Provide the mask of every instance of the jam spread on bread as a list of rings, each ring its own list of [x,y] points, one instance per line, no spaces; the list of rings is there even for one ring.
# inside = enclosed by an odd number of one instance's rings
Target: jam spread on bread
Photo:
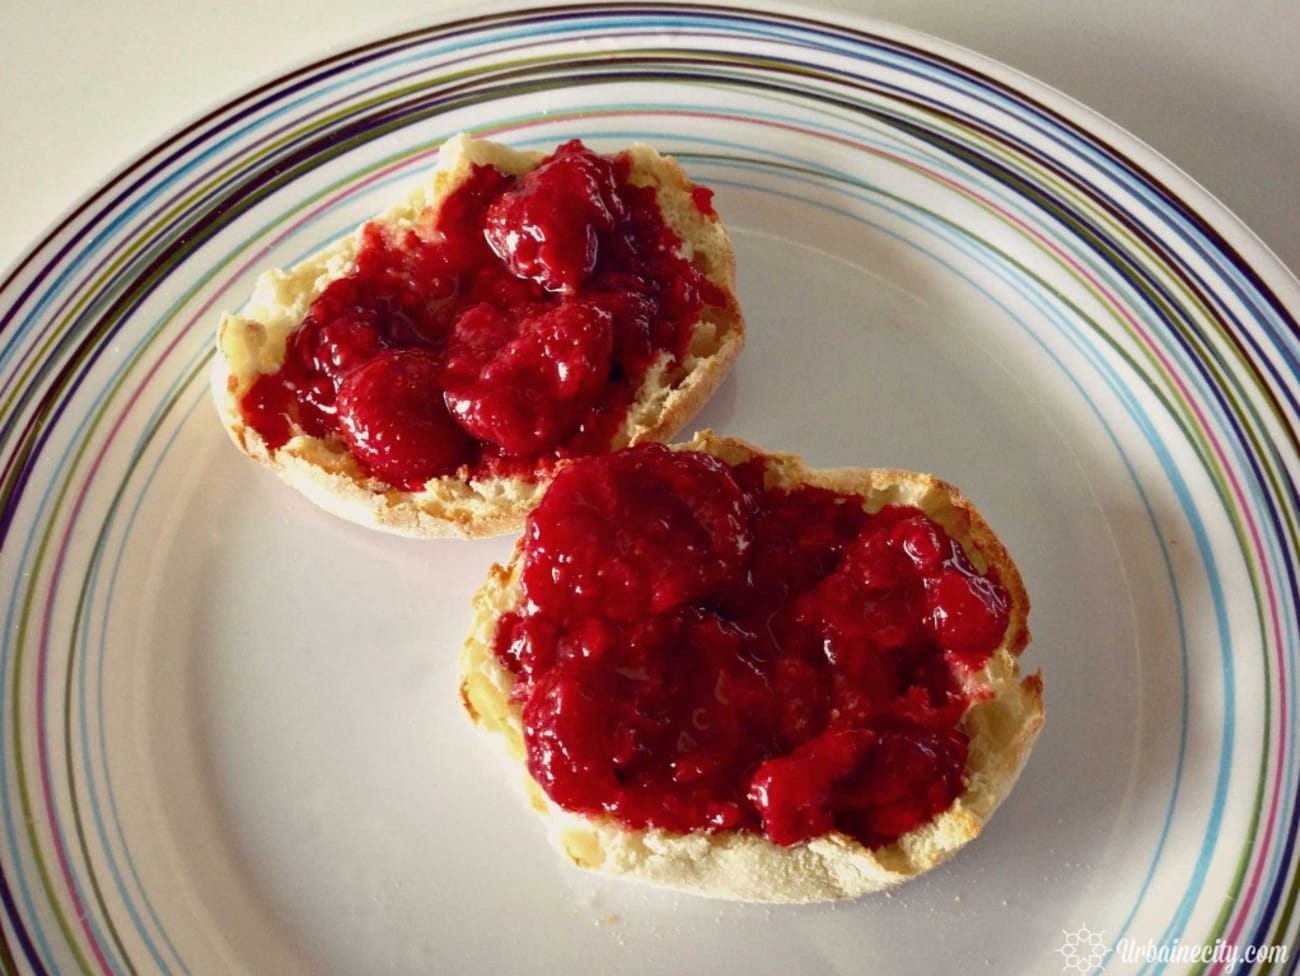
[[[983,665],[1006,635],[1009,598],[994,574],[977,572],[960,546],[919,509],[892,505],[868,514],[859,497],[813,487],[771,488],[761,458],[732,466],[710,455],[648,444],[563,465],[526,525],[521,566],[522,608],[500,619],[494,651],[515,678],[511,697],[521,706],[529,772],[556,804],[578,813],[609,815],[625,827],[690,831],[760,831],[781,846],[839,831],[870,847],[884,846],[943,812],[964,789],[968,742],[960,722],[970,702],[960,676]]]
[[[301,327],[291,335],[280,371],[260,376],[240,401],[242,419],[275,450],[297,433],[342,439],[365,470],[400,488],[418,490],[431,478],[454,474],[473,479],[548,471],[560,459],[608,451],[648,371],[659,361],[681,362],[702,308],[726,304],[726,295],[680,253],[682,241],[664,221],[653,188],[632,184],[628,159],[597,155],[575,140],[564,145],[520,178],[487,166],[473,166],[467,180],[422,225],[402,230],[371,223],[362,230],[354,270],[330,283],[312,304]],[[706,196],[695,196],[697,208],[713,207]]]

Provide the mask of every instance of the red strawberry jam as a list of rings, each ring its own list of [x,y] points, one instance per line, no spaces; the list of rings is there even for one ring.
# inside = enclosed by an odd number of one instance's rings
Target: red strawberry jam
[[[887,844],[947,809],[964,788],[968,742],[959,722],[970,702],[960,679],[966,669],[980,668],[1001,642],[1009,622],[1009,597],[994,574],[977,573],[959,545],[920,510],[895,505],[867,514],[858,497],[810,487],[786,490],[765,487],[761,461],[731,466],[709,455],[645,445],[563,466],[526,528],[522,563],[523,609],[501,619],[494,651],[516,678],[513,695],[522,708],[528,770],[553,800],[570,811],[610,815],[628,828],[761,831],[776,844],[790,845],[838,830],[873,848]]]
[[[726,295],[680,253],[682,241],[664,222],[653,188],[632,185],[628,158],[597,156],[575,139],[520,178],[486,166],[474,166],[467,181],[412,230],[369,225],[362,232],[354,270],[327,286],[291,336],[280,371],[259,377],[241,401],[242,419],[276,449],[298,432],[345,443],[364,469],[392,485],[414,490],[438,476],[486,477],[546,471],[559,459],[607,451],[650,366],[662,356],[679,363],[703,307],[724,305]]]
[[[508,314],[486,303],[467,311],[453,329],[454,342],[441,378],[446,404],[461,427],[473,437],[524,457],[557,443],[589,413],[607,386],[612,358],[612,315],[598,306],[570,300],[531,318]]]
[[[436,382],[441,368],[436,356],[422,349],[388,349],[347,373],[339,389],[336,402],[339,424],[352,453],[384,479],[399,487],[418,488],[428,479],[427,471],[442,474],[453,472],[472,451],[472,439],[457,426],[441,399],[427,397],[428,384]]]
[[[611,233],[626,214],[613,161],[590,153],[562,150],[524,176],[516,187],[496,198],[486,212],[485,237],[498,257],[520,278],[531,279],[550,291],[575,292],[596,269],[600,235]]]

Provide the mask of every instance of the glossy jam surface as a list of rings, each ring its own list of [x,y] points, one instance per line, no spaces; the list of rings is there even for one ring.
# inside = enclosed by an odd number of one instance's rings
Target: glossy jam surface
[[[596,155],[574,140],[521,178],[479,165],[438,211],[415,228],[400,231],[369,224],[362,232],[354,271],[325,287],[289,341],[281,370],[258,378],[241,402],[242,419],[276,449],[297,432],[344,441],[366,470],[399,487],[416,490],[432,477],[525,474],[547,469],[556,459],[602,452],[609,447],[650,365],[662,354],[680,360],[703,307],[724,305],[727,296],[680,254],[681,240],[664,222],[653,189],[631,184],[627,159]]]
[[[960,547],[921,511],[896,505],[868,515],[857,498],[814,488],[768,490],[758,460],[732,467],[709,455],[645,445],[563,467],[526,526],[522,571],[523,609],[502,619],[494,651],[516,678],[512,696],[522,707],[529,771],[555,802],[574,811],[609,814],[629,828],[763,831],[772,841],[787,846],[837,829],[870,846],[884,845],[943,811],[964,788],[968,742],[958,723],[969,703],[958,679],[964,669],[981,667],[1008,628],[1008,597],[995,577],[977,574]]]

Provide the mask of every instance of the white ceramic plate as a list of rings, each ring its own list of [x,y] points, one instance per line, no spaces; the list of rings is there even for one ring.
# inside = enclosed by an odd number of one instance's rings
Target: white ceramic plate
[[[1297,284],[1234,220],[1153,153],[1066,99],[973,55],[882,25],[695,6],[589,6],[497,14],[387,38],[291,73],[202,118],[99,189],[33,250],[0,287],[1,600],[0,897],[5,968],[25,973],[898,972],[1222,971],[1221,964],[1133,960],[1128,946],[1292,947],[1296,920],[1297,378]],[[837,906],[773,908],[712,902],[588,878],[554,857],[496,760],[457,709],[455,661],[475,586],[512,543],[409,542],[375,535],[320,514],[226,444],[204,389],[217,312],[241,305],[259,268],[293,263],[382,207],[462,128],[533,147],[579,136],[606,150],[640,138],[677,155],[696,179],[711,186],[735,237],[751,340],[733,376],[698,422],[827,464],[894,465],[932,471],[962,486],[1004,535],[1035,600],[1027,665],[1043,671],[1049,721],[1019,787],[979,841],[949,864],[894,894]]]

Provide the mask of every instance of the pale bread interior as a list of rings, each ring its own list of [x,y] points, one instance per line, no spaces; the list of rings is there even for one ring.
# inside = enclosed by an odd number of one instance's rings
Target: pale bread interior
[[[509,701],[514,679],[492,651],[499,619],[522,604],[519,547],[509,566],[495,566],[474,600],[474,625],[461,651],[461,700],[472,720],[496,737],[521,771],[530,804],[545,818],[554,844],[576,865],[609,874],[721,898],[768,902],[811,902],[852,898],[893,886],[938,865],[976,837],[1016,781],[1044,719],[1040,676],[1020,677],[1017,658],[1028,643],[1028,600],[1019,572],[999,540],[969,502],[951,486],[931,476],[887,469],[808,470],[795,456],[766,454],[749,445],[704,431],[679,449],[707,451],[733,464],[760,455],[768,459],[768,484],[786,487],[808,484],[861,495],[869,512],[892,503],[918,506],[961,544],[979,571],[995,568],[1011,599],[1011,618],[1004,641],[983,669],[968,679],[973,701],[961,722],[970,739],[967,789],[945,813],[886,847],[872,851],[844,835],[833,834],[783,849],[757,833],[737,832],[679,834],[660,830],[627,830],[609,818],[587,818],[554,805],[523,767],[524,747],[520,706]]]

